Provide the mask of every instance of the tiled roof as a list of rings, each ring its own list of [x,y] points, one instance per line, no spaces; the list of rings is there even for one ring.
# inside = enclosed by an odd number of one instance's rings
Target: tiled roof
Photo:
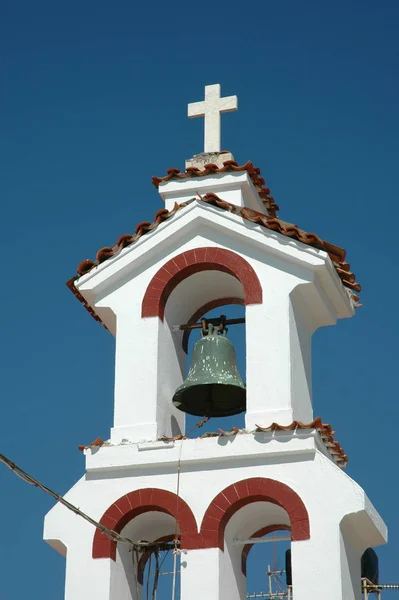
[[[90,444],[88,445],[80,445],[79,444],[78,449],[83,452],[85,450],[95,446],[100,447],[106,443],[102,438],[98,437]]]
[[[299,421],[294,421],[288,425],[282,425],[274,423],[267,427],[257,425],[255,430],[251,432],[235,427],[228,431],[218,429],[218,432],[208,432],[199,437],[203,439],[211,437],[231,437],[239,434],[243,434],[263,432],[286,431],[307,430],[315,429],[319,434],[330,455],[336,464],[342,468],[345,468],[349,460],[342,447],[334,438],[335,431],[333,431],[331,425],[323,423],[320,417],[316,417],[312,422],[306,424]],[[94,446],[110,445],[109,442],[104,442],[101,438],[97,438],[91,444],[78,446],[79,450],[83,451]],[[178,441],[186,439],[185,435],[181,434],[174,437],[163,436],[159,439],[166,442]]]
[[[153,176],[152,181],[157,189],[160,183],[169,181],[172,179],[186,179],[194,177],[201,177],[213,174],[232,172],[240,172],[247,171],[263,203],[268,211],[269,215],[275,217],[279,208],[270,192],[263,177],[261,177],[260,169],[254,167],[250,161],[241,166],[233,160],[223,161],[223,168],[214,163],[206,164],[202,170],[195,167],[188,167],[185,172],[181,172],[176,168],[167,169],[167,175],[163,177],[159,177]]]
[[[334,438],[335,431],[333,431],[331,425],[323,423],[320,417],[316,417],[312,422],[305,424],[299,421],[294,421],[289,425],[284,426],[276,423],[271,424],[269,427],[262,427],[257,425],[256,431],[260,432],[275,431],[289,431],[309,429],[316,429],[332,457],[337,464],[343,468],[345,467],[349,459],[348,458],[340,444]]]
[[[240,207],[223,200],[213,193],[209,193],[205,195],[174,206],[173,210],[161,209],[155,215],[153,222],[141,222],[136,226],[134,234],[121,235],[113,247],[104,247],[98,250],[95,261],[87,259],[81,262],[77,268],[77,275],[66,283],[70,289],[94,316],[93,312],[76,289],[74,285],[74,281],[108,259],[118,254],[121,250],[137,241],[142,236],[155,229],[162,223],[171,218],[179,211],[194,201],[201,201],[207,204],[228,211],[265,228],[301,242],[307,245],[324,251],[329,255],[344,286],[348,288],[353,292],[360,292],[361,286],[355,280],[355,276],[350,270],[350,265],[345,261],[346,251],[342,248],[323,240],[315,234],[306,232],[294,225],[245,207]],[[358,302],[358,297],[354,294],[354,299]]]
[[[316,429],[333,460],[342,468],[345,468],[348,461],[348,457],[339,443],[334,438],[335,431],[333,431],[331,425],[323,423],[320,417],[316,417],[312,422],[306,424],[299,421],[294,421],[288,425],[282,425],[274,423],[267,427],[262,427],[257,425],[255,430],[251,432],[235,427],[228,431],[220,429],[216,432],[208,432],[202,435],[201,438],[218,437],[230,437],[239,434],[243,434],[263,432],[286,431],[307,430]],[[186,439],[184,435],[180,435],[173,437],[163,436],[161,439],[166,442],[169,441],[176,441]]]

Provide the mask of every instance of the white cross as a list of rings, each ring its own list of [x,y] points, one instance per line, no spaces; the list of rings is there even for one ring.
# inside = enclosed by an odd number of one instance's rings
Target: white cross
[[[221,124],[220,113],[237,111],[237,96],[232,96],[221,98],[221,87],[219,83],[213,85],[205,86],[205,100],[200,102],[190,103],[188,106],[188,118],[204,117],[205,124],[204,127],[205,131],[204,136],[204,152],[220,152],[221,148]]]

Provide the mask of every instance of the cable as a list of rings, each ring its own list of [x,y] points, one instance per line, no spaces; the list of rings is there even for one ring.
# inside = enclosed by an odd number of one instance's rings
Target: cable
[[[171,595],[172,600],[175,600],[176,581],[177,561],[177,556],[179,551],[176,548],[173,552],[173,568],[172,587],[172,597]]]
[[[211,417],[203,417],[203,419],[202,419],[195,424],[189,431],[187,431],[184,437],[186,437],[191,433],[197,428],[201,428],[210,418]]]
[[[96,521],[83,512],[60,495],[49,488],[24,471],[8,458],[2,454],[0,454],[0,461],[13,471],[16,475],[24,481],[41,489],[52,497],[68,509],[88,522],[98,529],[112,541],[119,542],[128,543],[134,548],[141,550],[149,548],[158,548],[160,544],[156,544],[149,542],[136,541],[136,542],[122,536],[118,533]]]
[[[152,600],[156,600],[157,589],[159,576],[160,572],[159,556],[159,552],[155,550],[155,558],[156,564],[155,568],[154,581],[152,595]]]
[[[146,600],[149,600],[149,587],[151,570],[152,554],[152,552],[151,551],[148,562],[147,574],[146,593]]]
[[[21,479],[25,482],[39,488],[75,514],[82,518],[98,529],[112,541],[126,543],[130,544],[135,550],[141,550],[154,548],[159,550],[160,544],[150,542],[134,541],[122,536],[113,530],[96,521],[72,504],[59,494],[43,484],[25,471],[4,455],[0,453],[0,462],[4,464]],[[178,473],[177,496],[179,496],[180,475],[180,466],[182,445],[181,444],[178,466]],[[210,417],[206,417],[198,422],[188,433],[190,433],[195,429],[202,426]],[[177,548],[178,539],[177,538],[177,519],[176,524],[174,547],[174,551],[180,552]],[[177,499],[177,509],[178,505],[179,497]],[[161,545],[165,548],[165,543]]]
[[[159,569],[161,571],[163,565],[166,559],[169,554],[169,551],[171,550],[167,550],[166,552],[165,550],[165,554],[160,564]]]
[[[139,560],[138,553],[137,549],[133,548],[132,549],[132,554],[133,574],[136,589],[137,599],[140,597],[139,589],[138,576],[138,570]]]

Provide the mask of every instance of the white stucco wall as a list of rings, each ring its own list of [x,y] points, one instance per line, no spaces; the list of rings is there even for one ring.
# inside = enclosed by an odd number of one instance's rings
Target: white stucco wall
[[[65,497],[97,521],[120,496],[145,488],[156,488],[176,493],[178,465],[180,470],[179,496],[190,506],[199,529],[206,510],[217,494],[238,481],[255,477],[268,478],[283,483],[296,492],[309,512],[311,539],[291,542],[295,600],[318,600],[322,589],[323,600],[358,600],[360,587],[359,558],[366,547],[384,543],[387,530],[361,488],[338,468],[315,430],[280,431],[164,443],[156,440],[164,434],[171,436],[185,431],[184,414],[174,408],[171,399],[181,380],[186,357],[181,347],[182,333],[174,329],[210,300],[228,297],[245,298],[243,285],[231,275],[214,271],[204,271],[190,276],[174,288],[167,301],[163,321],[157,316],[142,318],[142,301],[148,286],[156,272],[173,257],[201,246],[228,249],[247,261],[259,279],[263,294],[262,303],[246,305],[246,372],[247,394],[246,429],[253,432],[256,425],[289,424],[294,420],[309,422],[313,419],[311,380],[311,336],[318,327],[334,324],[337,319],[351,317],[355,312],[350,295],[344,288],[327,254],[197,200],[193,202],[156,228],[76,281],[76,287],[116,337],[114,419],[110,443],[86,451],[86,473]],[[58,551],[67,556],[65,600],[139,600],[142,590],[135,580],[129,547],[118,545],[116,562],[108,558],[92,559],[93,527],[58,503],[46,516],[44,538]],[[247,537],[265,525],[287,523],[288,516],[282,508],[264,501],[239,509],[226,526],[224,549],[215,548],[188,550],[182,555],[181,600],[245,600],[245,578],[241,571],[240,548],[234,540]],[[230,202],[264,210],[246,172],[161,184],[160,189],[167,207],[193,196],[193,188],[214,192]],[[174,531],[174,520],[166,514],[153,512],[138,516],[122,532],[129,538],[153,540]]]
[[[246,307],[247,397],[246,426],[251,429],[257,424],[267,425],[274,421],[287,425],[295,419],[308,422],[313,418],[311,391],[311,334],[318,327],[335,323],[336,318],[353,316],[352,304],[326,254],[268,231],[258,226],[252,226],[239,217],[198,202],[189,205],[153,232],[77,281],[78,289],[92,304],[99,314],[115,314],[116,320],[115,417],[111,437],[115,442],[126,438],[132,441],[155,439],[163,434],[170,435],[184,429],[184,415],[174,408],[170,400],[182,379],[182,368],[185,358],[179,346],[181,334],[172,331],[173,326],[185,322],[207,301],[226,296],[245,297],[241,284],[231,275],[206,271],[196,274],[180,283],[168,299],[164,322],[157,317],[141,318],[142,301],[151,279],[168,260],[186,251],[201,247],[218,247],[233,251],[249,263],[259,278],[263,292],[263,303]],[[267,378],[261,376],[267,364]]]
[[[357,598],[357,587],[352,584],[357,578],[357,558],[366,547],[384,543],[386,532],[384,524],[369,502],[362,489],[316,448],[318,435],[315,431],[306,430],[301,436],[286,432],[238,435],[233,438],[214,438],[186,440],[162,446],[158,443],[147,444],[144,451],[135,444],[108,446],[86,451],[87,473],[67,494],[67,499],[98,521],[111,504],[128,492],[149,487],[155,487],[177,493],[177,460],[181,458],[180,495],[191,507],[199,529],[206,510],[215,496],[229,485],[253,477],[263,477],[278,480],[293,489],[305,504],[310,520],[310,540],[292,543],[293,576],[296,600],[317,599],[322,583],[324,587],[323,599]],[[110,559],[91,559],[94,528],[58,503],[47,515],[45,525],[45,539],[58,540],[67,548],[67,575],[66,600],[89,598],[116,600],[122,597],[131,600],[131,572],[126,572],[122,555],[115,563]],[[266,507],[261,514],[254,504],[254,510],[243,509],[235,514],[225,532],[226,545],[224,553],[217,549],[190,550],[185,553],[181,577],[182,600],[202,598],[207,585],[213,590],[212,598],[224,597],[226,587],[231,597],[243,599],[244,578],[238,571],[238,549],[231,542],[238,537],[251,535],[261,526],[282,518],[281,514],[275,515],[276,507],[272,504],[270,518]],[[173,519],[163,515],[156,520],[149,514],[138,517],[129,535],[152,540],[173,531]],[[201,586],[195,585],[195,577],[206,567],[207,579]],[[350,523],[351,527],[342,527],[342,523]],[[356,553],[346,549],[356,547]]]

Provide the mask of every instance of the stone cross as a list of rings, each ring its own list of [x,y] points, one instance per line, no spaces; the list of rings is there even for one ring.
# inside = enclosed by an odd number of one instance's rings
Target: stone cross
[[[220,113],[237,111],[237,96],[232,96],[221,98],[221,86],[219,84],[205,86],[205,97],[204,101],[192,103],[188,105],[188,118],[203,117],[205,121],[204,130],[204,153],[215,152],[220,152],[221,148],[221,124]]]

